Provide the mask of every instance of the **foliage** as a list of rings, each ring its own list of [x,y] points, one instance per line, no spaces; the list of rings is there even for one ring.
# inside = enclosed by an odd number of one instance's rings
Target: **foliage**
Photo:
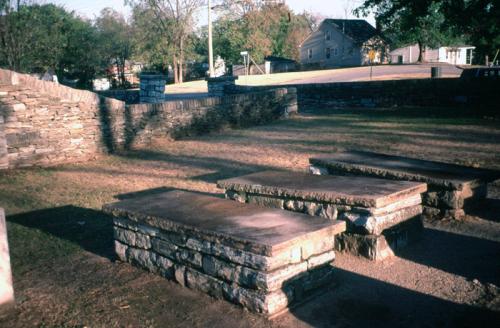
[[[311,31],[311,16],[304,14],[295,14],[285,5],[265,5],[257,2],[252,5],[251,1],[245,1],[237,6],[233,2],[229,10],[223,11],[221,17],[214,25],[214,51],[216,55],[220,55],[230,64],[241,62],[240,51],[249,51],[253,59],[258,63],[262,63],[266,56],[273,55],[298,60],[300,55],[298,46]]]
[[[477,47],[477,58],[487,54],[493,56],[496,50],[500,48],[500,26],[499,22],[500,12],[498,2],[494,0],[421,0],[417,1],[409,0],[365,0],[361,6],[355,10],[358,15],[366,15],[370,12],[374,11],[377,22],[384,32],[393,42],[395,46],[416,42],[422,47],[427,46],[433,47],[443,45],[450,45],[467,42]]]
[[[140,0],[134,1],[132,0],[127,2],[134,8],[138,6],[154,17],[153,24],[157,25],[156,31],[160,31],[162,40],[164,39],[162,48],[168,51],[172,57],[172,62],[174,69],[174,79],[176,83],[183,83],[183,69],[186,55],[187,43],[190,35],[194,30],[194,26],[195,12],[201,7],[204,2],[203,0]]]
[[[126,85],[125,72],[125,65],[127,60],[130,59],[133,51],[132,28],[121,14],[111,8],[106,8],[101,11],[100,17],[97,18],[95,25],[99,34],[102,58],[107,63],[115,64],[117,68],[119,78],[119,82],[122,87]]]
[[[0,16],[0,64],[16,71],[32,73],[42,73],[50,69],[54,70],[61,76],[67,76],[79,78],[81,86],[86,86],[99,68],[96,60],[99,56],[95,47],[97,36],[90,22],[83,20],[68,12],[61,7],[52,4],[40,5],[21,5],[15,10],[11,8],[5,10],[4,15]]]

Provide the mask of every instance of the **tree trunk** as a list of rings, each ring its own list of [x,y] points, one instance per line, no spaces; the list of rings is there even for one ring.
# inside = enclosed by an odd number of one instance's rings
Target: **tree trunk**
[[[418,42],[419,49],[419,53],[418,62],[421,63],[424,61],[423,58],[423,46],[421,41],[420,40],[416,42]]]
[[[179,66],[179,83],[183,83],[183,68],[184,50],[184,41],[182,37],[180,40],[180,47]]]
[[[173,62],[174,78],[174,83],[177,84],[179,83],[178,78],[178,70],[177,57],[174,53],[173,58]]]

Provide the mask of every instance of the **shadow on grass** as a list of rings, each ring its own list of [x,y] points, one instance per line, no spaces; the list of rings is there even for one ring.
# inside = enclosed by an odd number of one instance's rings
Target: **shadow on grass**
[[[194,193],[213,197],[224,198],[224,194],[218,194],[206,192],[202,192],[183,189],[175,188],[160,187],[158,188],[149,189],[128,193],[116,195],[113,197],[121,201],[129,199],[142,197],[153,196],[168,192],[175,191],[182,191]]]
[[[328,292],[316,297],[311,301],[291,309],[291,314],[314,327],[475,327],[494,327],[500,318],[500,313],[483,308],[457,303],[388,283],[342,269],[335,269],[335,284]]]
[[[112,218],[100,211],[72,206],[64,206],[60,207],[33,211],[6,217],[9,221],[30,228],[39,230],[59,238],[64,239],[88,251],[107,258],[111,259],[115,258],[114,252],[113,237]],[[44,245],[39,246],[44,248]]]

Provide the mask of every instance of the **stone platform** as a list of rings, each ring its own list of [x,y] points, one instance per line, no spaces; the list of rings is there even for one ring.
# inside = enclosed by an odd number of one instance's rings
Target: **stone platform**
[[[368,152],[354,151],[340,152],[327,156],[310,158],[311,173],[318,174],[369,176],[387,179],[424,182],[428,184],[428,190],[423,196],[424,213],[427,217],[436,218],[452,218],[459,219],[463,217],[467,206],[474,206],[477,201],[485,198],[487,194],[487,183],[499,177],[500,173],[495,171],[466,167],[450,164]]]
[[[422,212],[421,195],[427,189],[425,184],[405,181],[398,181],[361,177],[323,176],[292,172],[265,171],[236,178],[219,181],[217,186],[226,190],[226,197],[244,203],[250,203],[318,216],[333,220],[344,220],[347,224],[347,233],[337,237],[337,249],[349,251],[357,255],[361,255],[373,260],[380,260],[393,255],[395,250],[418,238],[422,225],[420,216]]]
[[[188,192],[174,191],[152,196],[136,198],[104,206],[103,210],[113,216],[116,253],[121,260],[127,261],[176,281],[180,284],[241,305],[254,312],[272,316],[284,310],[291,304],[302,300],[318,288],[331,281],[334,256],[334,236],[345,231],[345,223],[317,218],[313,220],[305,215],[266,208]]]
[[[7,227],[6,223],[4,210],[0,207],[0,316],[4,315],[11,310],[14,306],[14,292],[13,287],[8,243],[7,232]]]

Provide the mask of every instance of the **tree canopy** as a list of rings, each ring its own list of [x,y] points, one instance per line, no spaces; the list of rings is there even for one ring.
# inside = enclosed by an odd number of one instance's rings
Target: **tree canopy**
[[[453,45],[464,43],[469,43],[477,47],[477,54],[476,58],[493,53],[500,47],[500,25],[498,19],[500,15],[498,2],[493,0],[421,0],[417,1],[409,0],[366,0],[356,10],[356,14],[365,16],[370,12],[374,13],[378,25],[395,46],[411,43],[419,43],[421,51],[426,45],[431,47]]]

